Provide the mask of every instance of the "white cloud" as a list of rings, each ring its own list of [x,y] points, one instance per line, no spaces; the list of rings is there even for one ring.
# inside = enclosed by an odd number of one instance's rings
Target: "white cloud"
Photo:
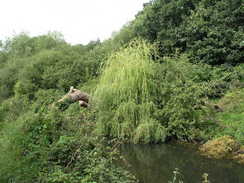
[[[62,33],[67,41],[74,44],[79,43],[86,44],[91,40],[95,40],[98,38],[103,40],[109,37],[113,31],[118,31],[124,24],[133,19],[135,14],[142,9],[144,3],[150,0],[20,0],[0,0],[0,40],[10,36],[24,31],[29,33],[33,36],[47,33],[49,31],[58,31]]]

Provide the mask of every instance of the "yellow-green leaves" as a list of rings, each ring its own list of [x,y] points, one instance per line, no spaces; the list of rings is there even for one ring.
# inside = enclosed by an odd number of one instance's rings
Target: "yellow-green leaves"
[[[132,42],[129,46],[112,55],[108,60],[105,67],[95,93],[95,100],[96,100],[99,112],[98,117],[98,129],[103,133],[110,136],[125,139],[127,139],[136,143],[141,142],[160,141],[164,141],[165,135],[165,131],[158,121],[154,119],[152,115],[155,107],[152,98],[152,94],[154,93],[155,87],[153,88],[154,64],[151,58],[151,54],[153,50],[153,46],[142,40],[137,40]]]

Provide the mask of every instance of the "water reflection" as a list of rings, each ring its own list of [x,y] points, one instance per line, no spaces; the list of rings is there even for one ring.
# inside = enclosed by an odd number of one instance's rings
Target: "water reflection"
[[[160,145],[124,145],[122,148],[122,153],[126,160],[131,165],[130,169],[137,176],[141,183],[168,183],[169,180],[172,180],[172,173],[175,168],[179,168],[184,177],[184,183],[201,183],[201,177],[203,173],[208,173],[211,183],[244,183],[244,166],[235,163],[231,161],[225,160],[218,160],[208,159],[199,155],[195,150],[191,148],[187,148],[183,145],[175,144],[164,144]]]

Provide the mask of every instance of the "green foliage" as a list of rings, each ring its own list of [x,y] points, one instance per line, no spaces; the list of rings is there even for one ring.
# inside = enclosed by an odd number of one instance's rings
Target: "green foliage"
[[[221,128],[216,133],[217,136],[228,135],[233,136],[238,141],[242,144],[244,144],[244,114],[244,89],[235,89],[235,90],[228,92],[218,103],[218,105],[222,108],[223,112],[218,113],[216,117],[218,122],[219,123]]]
[[[26,95],[32,100],[36,92],[40,89],[56,89],[66,91],[71,86],[77,86],[83,84],[90,79],[92,79],[98,75],[100,65],[107,55],[108,49],[106,46],[101,46],[99,42],[92,42],[85,46],[71,46],[64,42],[58,35],[56,36],[52,34],[31,38],[25,34],[21,34],[5,42],[3,51],[0,52],[0,65],[4,64],[0,69],[0,101],[1,101],[14,95],[14,94],[19,96]],[[25,50],[30,47],[29,52]]]
[[[112,137],[117,137],[123,140],[128,140],[136,143],[141,142],[146,143],[164,141],[167,136],[175,136],[181,139],[189,139],[194,138],[195,131],[201,127],[202,120],[201,119],[204,112],[201,98],[207,90],[206,84],[199,84],[190,79],[196,74],[189,72],[193,64],[187,63],[187,59],[183,57],[176,59],[165,58],[162,64],[154,63],[150,56],[154,50],[152,46],[143,41],[134,41],[129,46],[114,54],[108,60],[95,93],[95,99],[98,110],[98,130],[103,134]]]
[[[153,96],[154,102],[157,106],[157,110],[155,110],[154,114],[157,120],[160,120],[162,125],[166,128],[170,136],[174,136],[178,138],[183,140],[185,139],[192,140],[196,138],[201,138],[200,131],[210,125],[209,120],[205,116],[209,114],[210,110],[205,104],[206,96],[209,90],[209,83],[199,79],[202,70],[194,70],[197,66],[193,64],[189,63],[187,56],[181,56],[177,58],[164,58],[161,64],[156,64],[154,69],[156,73],[155,76],[154,86],[157,90],[156,92],[157,94]]]
[[[196,61],[200,60],[206,63],[214,65],[218,65],[226,63],[234,65],[238,63],[243,62],[244,55],[243,54],[243,49],[239,42],[244,39],[242,18],[243,16],[243,11],[241,7],[242,2],[241,0],[221,1],[209,1],[201,1],[196,9],[189,17],[185,22],[184,26],[185,28],[184,37],[186,44],[186,50],[193,55],[192,56]]]
[[[142,41],[135,41],[128,47],[112,55],[108,60],[95,93],[95,99],[98,110],[99,110],[98,119],[99,130],[106,135],[120,138],[124,140],[127,138],[136,142],[164,141],[165,135],[165,129],[156,121],[152,117],[152,111],[155,106],[152,102],[151,97],[155,89],[152,84],[152,77],[154,72],[153,70],[152,63],[149,56],[151,48],[148,44]]]
[[[229,135],[234,137],[243,144],[243,101],[244,61],[243,48],[244,33],[243,26],[243,8],[241,0],[177,0],[173,1],[165,0],[154,0],[144,5],[143,11],[139,12],[134,21],[130,22],[106,41],[92,41],[86,45],[76,45],[72,46],[65,42],[61,34],[56,32],[49,33],[41,36],[33,37],[23,33],[5,41],[0,41],[0,182],[51,182],[55,183],[68,182],[72,183],[117,182],[136,182],[133,177],[114,163],[119,156],[116,151],[104,136],[113,137],[123,141],[130,141],[136,143],[164,142],[167,137],[175,137],[181,140],[199,140],[211,138],[215,136]],[[74,86],[94,95],[91,99],[91,107],[87,109],[81,109],[78,104],[68,104],[59,110],[53,104],[65,94],[70,86]],[[223,111],[218,113],[213,110],[209,98],[217,102]],[[139,41],[131,41],[139,38]]]
[[[15,121],[20,116],[28,110],[30,106],[29,106],[30,104],[27,98],[25,97],[20,97],[22,98],[17,97],[13,97],[13,98],[6,100],[5,101],[1,103],[0,108],[0,129],[1,131],[1,126],[6,122],[10,122],[10,123]]]
[[[64,46],[65,44],[61,34],[57,32],[51,32],[47,35],[45,35],[37,37],[32,38],[27,35],[26,33],[22,33],[16,36],[11,39],[9,38],[3,45],[4,50],[9,53],[11,57],[23,57],[32,55],[41,51],[41,50],[48,49],[55,49],[55,48]]]
[[[120,156],[110,144],[105,143],[104,139],[93,134],[93,125],[89,119],[89,111],[84,112],[86,117],[81,118],[80,108],[74,108],[62,114],[61,112],[54,109],[44,110],[47,112],[38,112],[40,113],[29,112],[23,115],[14,122],[6,124],[3,129],[0,142],[0,182],[51,182],[55,183],[64,182],[112,182],[118,183],[122,182],[129,183],[135,182],[135,179],[127,172],[117,166],[112,162]]]
[[[77,182],[118,182],[130,183],[135,182],[135,178],[114,163],[120,157],[115,148],[101,137],[94,133],[95,119],[95,111],[91,110],[81,110],[78,104],[73,104],[60,111],[53,104],[62,97],[70,86],[77,86],[85,91],[92,91],[97,82],[96,77],[99,73],[100,66],[111,51],[111,44],[109,43],[103,45],[99,42],[92,42],[85,46],[81,45],[72,46],[65,43],[56,33],[32,38],[25,34],[22,34],[11,39],[4,43],[1,51],[0,74],[0,176],[0,182],[51,182],[55,183],[66,182],[74,183]]]
[[[199,1],[193,0],[176,0],[172,1],[164,0],[154,0],[147,4],[141,12],[137,16],[135,20],[131,23],[130,28],[134,35],[138,36],[158,44],[161,56],[173,55],[178,52],[190,54],[192,62],[201,62],[213,65],[228,64],[236,65],[238,63],[243,63],[244,59],[242,41],[244,40],[243,19],[243,11],[242,0],[213,0],[215,1],[203,0]]]

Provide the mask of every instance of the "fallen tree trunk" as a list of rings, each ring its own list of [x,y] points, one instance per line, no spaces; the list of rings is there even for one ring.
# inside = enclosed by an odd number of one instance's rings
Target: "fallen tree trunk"
[[[86,93],[74,88],[74,87],[71,86],[69,92],[63,97],[59,100],[58,100],[56,104],[61,106],[66,106],[66,108],[71,104],[77,102],[79,102],[79,105],[82,107],[87,107],[89,106],[88,102],[89,104],[89,95]],[[64,107],[60,107],[62,108]]]

